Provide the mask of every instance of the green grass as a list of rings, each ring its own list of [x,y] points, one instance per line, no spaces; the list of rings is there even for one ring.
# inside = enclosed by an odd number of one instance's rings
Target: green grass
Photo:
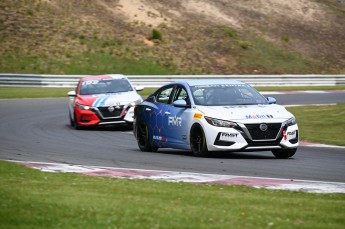
[[[313,69],[313,66],[317,64],[312,60],[308,60],[304,58],[300,55],[296,53],[290,52],[276,46],[275,46],[261,38],[253,36],[246,39],[248,40],[239,40],[238,43],[242,50],[240,59],[241,65],[243,69],[250,69],[253,71],[258,71],[260,75],[260,73],[264,73],[283,74],[288,72],[290,74],[303,74],[312,73],[313,71],[318,72],[316,68]]]
[[[67,92],[68,92],[75,89],[73,88],[61,88],[41,87],[0,87],[0,99],[24,98],[46,98],[63,97],[67,97]],[[154,92],[157,88],[146,88],[142,91],[137,92],[143,96],[147,96]]]
[[[23,98],[44,98],[63,97],[67,97],[67,92],[75,89],[73,88],[51,88],[43,87],[39,88],[35,87],[0,87],[0,98],[2,99]]]
[[[7,53],[1,56],[0,67],[1,72],[6,73],[12,73],[61,74],[93,75],[106,74],[114,74],[119,73],[127,75],[161,75],[176,74],[176,72],[149,59],[135,59],[121,56],[111,53],[112,51],[107,52],[101,49],[100,51],[95,53],[89,52],[84,52],[80,54],[69,55],[62,57],[56,57],[52,56],[50,57],[42,55],[38,56],[32,56],[21,53]],[[106,42],[102,45],[109,45]]]
[[[300,139],[313,142],[318,142],[327,144],[331,144],[345,146],[345,136],[344,132],[345,128],[345,104],[339,104],[335,106],[314,106],[296,107],[292,107],[286,108],[294,114],[297,120],[300,131]]]
[[[67,92],[75,88],[64,88],[30,87],[0,87],[0,99],[19,98],[36,98],[63,97],[67,96]],[[287,91],[310,90],[345,90],[345,86],[339,86],[327,86],[305,87],[256,87],[260,91]],[[143,96],[147,96],[154,92],[158,88],[146,88],[138,93]]]
[[[242,228],[331,228],[335,229],[344,227],[345,196],[341,194],[319,194],[259,189],[241,186],[201,185],[196,185],[184,183],[173,183],[144,180],[133,180],[102,177],[90,177],[82,175],[55,173],[46,173],[20,166],[13,163],[0,161],[0,228],[117,228]]]

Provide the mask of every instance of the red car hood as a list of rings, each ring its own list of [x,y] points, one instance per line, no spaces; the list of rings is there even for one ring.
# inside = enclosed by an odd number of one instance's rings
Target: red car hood
[[[140,94],[139,96],[136,92],[132,91],[133,92],[128,92],[109,94],[105,94],[85,95],[78,95],[77,102],[80,104],[88,106],[99,107],[104,107],[118,105],[126,105],[130,103],[141,99]]]

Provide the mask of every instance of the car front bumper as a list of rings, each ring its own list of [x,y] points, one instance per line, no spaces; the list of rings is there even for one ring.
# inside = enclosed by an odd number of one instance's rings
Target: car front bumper
[[[269,129],[274,127],[272,124],[267,131],[273,131],[273,133],[268,133],[260,132],[255,125],[249,126],[244,124],[240,124],[238,128],[227,128],[219,127],[208,125],[205,132],[207,143],[208,150],[213,151],[261,151],[279,149],[290,148],[294,148],[298,147],[299,143],[299,133],[297,124],[290,126],[285,125],[285,123],[280,123],[281,125],[276,124],[275,131]]]
[[[98,108],[94,108],[87,110],[85,110],[75,109],[76,116],[78,123],[78,125],[83,126],[93,126],[98,125],[102,126],[107,125],[115,125],[128,124],[132,124],[134,120],[134,107],[130,107],[126,108],[123,108],[119,114],[113,115],[114,116],[107,114],[107,115],[99,109]]]

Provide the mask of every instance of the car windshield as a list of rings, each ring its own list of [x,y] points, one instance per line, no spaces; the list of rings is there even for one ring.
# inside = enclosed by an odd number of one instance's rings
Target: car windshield
[[[265,97],[260,94],[260,93],[250,86],[246,84],[221,84],[219,85],[207,85],[191,86],[191,89],[195,104],[197,105],[212,106],[237,105],[246,105],[269,104]]]
[[[83,95],[100,94],[111,93],[115,93],[133,91],[133,89],[127,79],[104,79],[100,80],[99,79],[95,80],[87,80],[82,82],[80,86],[80,94]]]

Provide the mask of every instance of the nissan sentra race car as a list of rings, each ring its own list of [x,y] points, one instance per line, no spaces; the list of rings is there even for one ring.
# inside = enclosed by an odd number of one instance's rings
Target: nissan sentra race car
[[[124,124],[131,125],[133,124],[134,106],[138,103],[142,102],[142,98],[135,90],[142,90],[144,87],[134,88],[126,77],[122,75],[102,75],[100,76],[92,76],[81,78],[75,91],[67,92],[70,99],[69,104],[69,112],[70,124],[77,129],[87,126],[106,125],[119,125]]]
[[[159,148],[174,148],[191,150],[195,156],[206,156],[211,151],[271,151],[278,158],[288,158],[293,156],[297,149],[299,142],[298,126],[294,116],[283,107],[276,104],[276,100],[272,97],[266,98],[249,85],[241,81],[229,80],[193,80],[170,83],[160,88],[140,104],[135,106],[134,134],[141,151],[155,151]]]

